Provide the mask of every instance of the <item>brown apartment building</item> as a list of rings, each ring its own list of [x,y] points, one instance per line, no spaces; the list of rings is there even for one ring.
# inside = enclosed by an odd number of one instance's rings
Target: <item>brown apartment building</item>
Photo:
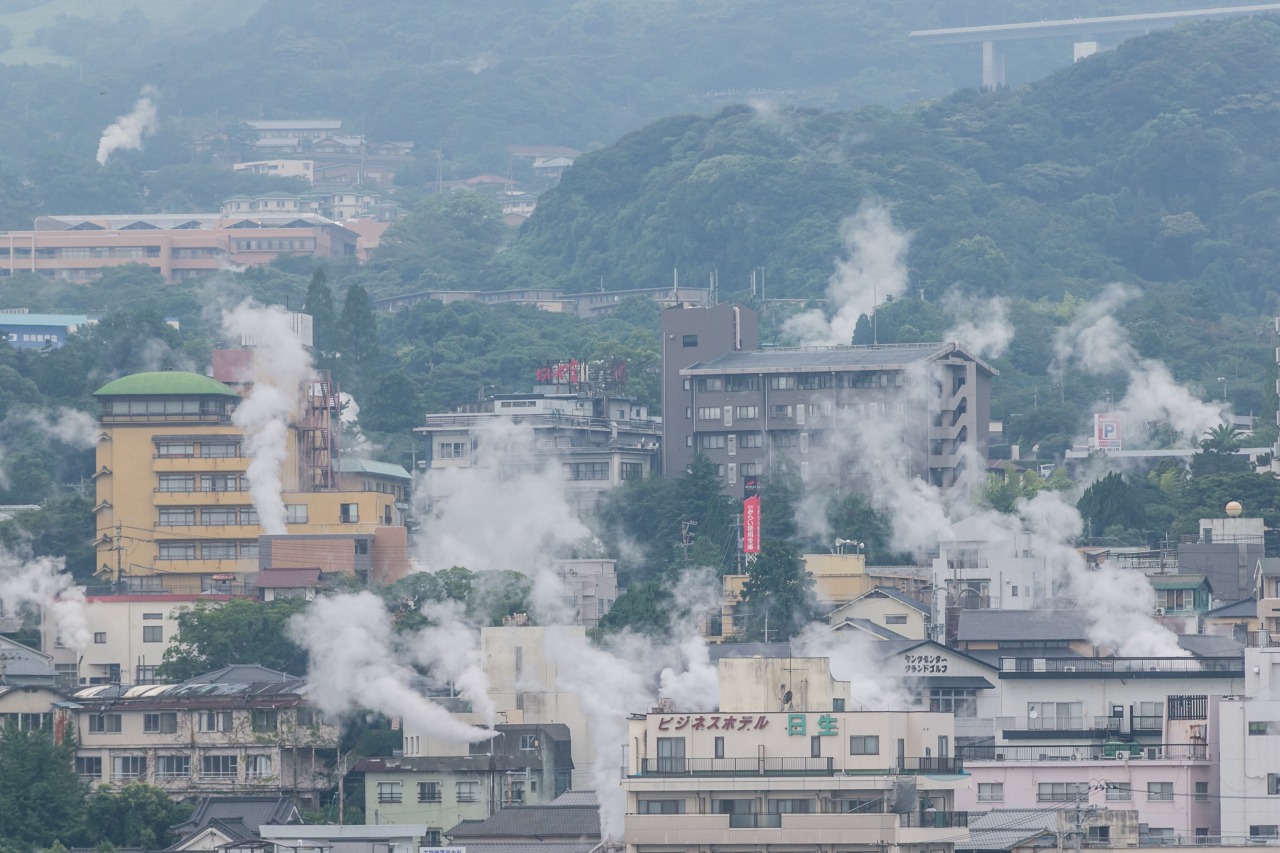
[[[214,214],[170,214],[38,217],[33,230],[0,233],[0,277],[29,272],[60,280],[89,282],[107,268],[132,263],[146,264],[170,283],[227,269],[264,264],[285,253],[333,257],[358,256],[360,235],[333,221],[314,214],[226,216]]]

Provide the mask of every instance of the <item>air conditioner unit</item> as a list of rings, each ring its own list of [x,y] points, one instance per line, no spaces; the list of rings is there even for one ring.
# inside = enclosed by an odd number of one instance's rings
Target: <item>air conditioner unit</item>
[[[1076,667],[1073,665],[1064,665],[1062,669],[1063,672],[1076,672]]]
[[[1146,757],[1151,760],[1155,760],[1160,758],[1160,748],[1156,747],[1149,747],[1146,751]]]
[[[1119,761],[1127,761],[1130,757],[1128,751],[1117,751],[1114,755],[1114,760]]]
[[[1159,607],[1155,609],[1154,614],[1157,617],[1161,617],[1165,615],[1165,608]]]

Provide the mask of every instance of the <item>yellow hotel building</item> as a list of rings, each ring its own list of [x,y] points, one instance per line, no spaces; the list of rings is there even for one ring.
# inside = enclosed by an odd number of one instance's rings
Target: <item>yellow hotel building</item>
[[[403,518],[409,474],[397,466],[364,462],[339,463],[316,450],[315,430],[290,423],[289,460],[284,467],[284,498],[288,515],[287,535],[264,536],[249,493],[242,433],[230,418],[241,397],[231,386],[199,374],[169,371],[130,375],[98,388],[100,434],[96,454],[96,519],[98,576],[134,591],[189,594],[241,591],[252,585],[260,568],[303,567],[359,576],[367,582],[388,582],[407,570],[407,546]],[[316,417],[314,406],[298,418],[309,428]],[[317,465],[328,469],[326,476],[316,477]]]

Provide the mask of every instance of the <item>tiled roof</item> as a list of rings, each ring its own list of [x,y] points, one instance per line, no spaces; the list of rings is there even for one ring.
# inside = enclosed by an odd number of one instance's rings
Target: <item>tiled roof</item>
[[[1237,601],[1228,603],[1207,611],[1203,614],[1205,618],[1252,618],[1257,616],[1257,601],[1255,597],[1251,596]]]
[[[553,838],[600,839],[599,811],[596,807],[582,806],[518,806],[503,808],[485,820],[464,820],[446,833],[454,841],[472,838]]]
[[[212,824],[233,837],[238,827],[242,827],[256,836],[261,825],[302,823],[297,810],[287,797],[275,796],[204,797],[199,800],[190,818],[185,822],[172,827],[173,834],[182,840],[188,838]]]
[[[594,790],[569,790],[554,799],[549,805],[553,807],[574,806],[598,807],[598,799]]]
[[[1088,621],[1083,611],[1069,610],[985,610],[960,610],[957,635],[959,641],[989,641],[1084,640],[1088,637],[1086,628]]]
[[[1179,645],[1197,657],[1241,657],[1245,645],[1231,637],[1215,635],[1189,634],[1178,636]]]

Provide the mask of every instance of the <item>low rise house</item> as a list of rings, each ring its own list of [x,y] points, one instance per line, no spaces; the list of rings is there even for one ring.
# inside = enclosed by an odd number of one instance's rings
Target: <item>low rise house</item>
[[[446,836],[451,844],[464,845],[467,853],[510,853],[517,849],[523,853],[590,853],[600,845],[601,835],[599,809],[594,805],[561,805],[554,803],[541,806],[521,806],[503,810],[486,819],[464,821],[448,830]]]
[[[84,315],[29,313],[24,309],[20,311],[10,310],[0,310],[0,340],[6,340],[13,349],[55,349],[61,347],[69,337],[80,329],[95,324],[96,320]]]
[[[298,809],[289,798],[278,796],[205,796],[197,800],[192,814],[188,820],[173,827],[171,831],[179,839],[169,850],[186,852],[197,851],[231,850],[248,846],[261,840],[260,830],[266,826],[296,826],[303,823]]]

